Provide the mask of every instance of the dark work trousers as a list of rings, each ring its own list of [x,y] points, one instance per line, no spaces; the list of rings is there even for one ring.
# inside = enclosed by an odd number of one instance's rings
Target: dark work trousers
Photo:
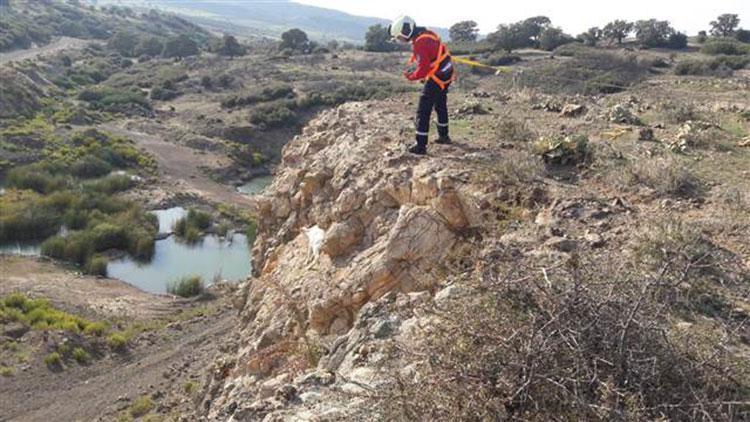
[[[433,108],[436,111],[438,119],[438,132],[440,136],[448,136],[448,122],[447,97],[448,87],[444,90],[436,83],[432,80],[428,80],[424,85],[422,93],[420,97],[417,113],[416,124],[416,141],[418,145],[423,146],[427,145],[430,120]]]

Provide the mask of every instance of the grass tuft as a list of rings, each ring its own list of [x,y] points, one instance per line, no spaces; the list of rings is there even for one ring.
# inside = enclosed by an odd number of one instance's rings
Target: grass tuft
[[[184,277],[168,283],[167,290],[168,293],[187,298],[198,296],[204,293],[205,287],[203,280],[200,276],[190,276],[188,277]]]

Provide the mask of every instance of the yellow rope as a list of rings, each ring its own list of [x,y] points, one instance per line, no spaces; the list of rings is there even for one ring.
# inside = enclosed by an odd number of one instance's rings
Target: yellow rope
[[[452,58],[454,62],[460,63],[474,67],[478,67],[483,68],[495,70],[496,74],[505,73],[512,73],[513,69],[509,67],[505,66],[492,66],[488,65],[475,61],[464,58],[458,57],[453,56]]]

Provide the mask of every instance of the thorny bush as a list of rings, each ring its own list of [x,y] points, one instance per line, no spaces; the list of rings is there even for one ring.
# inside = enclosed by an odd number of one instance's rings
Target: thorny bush
[[[699,318],[683,319],[692,315],[678,304],[662,299],[678,294],[683,262],[668,255],[654,271],[629,261],[612,262],[602,257],[583,260],[574,256],[565,264],[551,264],[546,270],[509,252],[499,250],[485,255],[480,273],[462,281],[471,292],[435,306],[431,313],[439,323],[428,328],[422,345],[399,344],[390,352],[420,360],[413,371],[397,368],[392,371],[388,388],[368,395],[379,415],[389,420],[688,420],[704,419],[737,420],[750,418],[750,365],[731,351],[739,343],[738,334],[745,326],[747,316],[705,323]],[[687,242],[696,247],[694,237]]]

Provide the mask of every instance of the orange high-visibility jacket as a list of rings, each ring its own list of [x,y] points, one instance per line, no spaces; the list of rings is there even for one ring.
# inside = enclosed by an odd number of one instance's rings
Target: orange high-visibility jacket
[[[410,80],[432,80],[444,90],[454,78],[454,70],[449,50],[441,41],[437,34],[429,30],[423,29],[415,35],[412,44],[413,53],[410,63],[417,62],[417,69],[406,77]]]

